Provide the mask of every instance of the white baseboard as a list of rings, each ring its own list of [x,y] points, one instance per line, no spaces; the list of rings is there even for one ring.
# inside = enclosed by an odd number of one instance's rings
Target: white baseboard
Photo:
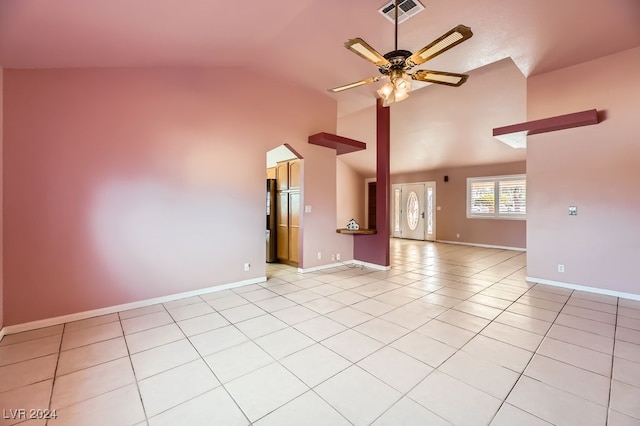
[[[634,300],[640,300],[640,294],[635,294],[616,291],[581,285],[544,279],[540,278],[526,276],[526,281],[531,282],[553,286],[599,294]]]
[[[391,266],[387,266],[375,264],[367,262],[357,260],[353,260],[353,264],[359,266],[361,266],[381,271],[387,271],[391,269]]]
[[[114,313],[127,310],[139,308],[186,298],[249,285],[267,281],[267,277],[259,277],[257,278],[195,290],[149,299],[81,312],[40,320],[19,324],[4,327],[0,333],[0,340],[3,335],[7,335],[47,327],[80,320]]]
[[[343,266],[352,264],[354,260],[347,260],[347,261],[317,266],[309,268],[298,268],[297,271],[302,274],[312,272]]]
[[[485,244],[473,243],[454,241],[440,240],[436,240],[436,242],[441,243],[461,245],[473,246],[485,248],[490,248],[508,250],[521,251],[525,252],[526,248],[513,247],[507,246],[491,245]]]
[[[377,270],[382,270],[384,271],[392,269],[390,266],[384,266],[362,261],[356,260],[349,260],[338,263],[328,264],[310,268],[303,269],[298,267],[298,273],[303,273],[313,272],[336,267],[353,265],[358,266],[365,267]]]

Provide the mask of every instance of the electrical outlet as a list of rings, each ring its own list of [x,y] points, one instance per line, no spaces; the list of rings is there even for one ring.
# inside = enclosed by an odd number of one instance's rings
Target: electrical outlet
[[[563,273],[565,272],[565,265],[561,264],[558,264],[558,272]]]
[[[460,234],[458,232],[456,235],[456,238],[460,238]]]
[[[335,261],[336,259],[336,255],[334,254],[333,253],[331,257],[332,261]]]
[[[321,252],[318,252],[317,254],[317,258],[320,259],[322,258],[322,256]]]
[[[251,267],[250,263],[244,263],[244,271],[249,271],[250,269],[250,265]]]
[[[339,261],[341,258],[340,253],[337,253],[336,255],[336,259]]]

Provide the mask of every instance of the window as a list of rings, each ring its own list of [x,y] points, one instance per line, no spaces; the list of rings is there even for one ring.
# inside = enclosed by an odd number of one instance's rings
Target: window
[[[467,218],[475,218],[516,219],[526,219],[526,175],[511,175],[509,176],[502,176],[467,178]]]

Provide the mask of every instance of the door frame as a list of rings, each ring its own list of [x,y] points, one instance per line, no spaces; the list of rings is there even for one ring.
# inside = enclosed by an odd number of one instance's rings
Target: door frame
[[[425,208],[424,241],[436,241],[436,217],[437,205],[436,201],[437,189],[436,181],[423,181],[421,182],[411,182],[392,184],[390,198],[391,236],[395,238],[403,238],[401,231],[404,213],[401,213],[398,224],[400,225],[399,230],[396,226],[396,190],[402,191],[402,186],[418,184],[423,184],[425,189],[424,198]],[[427,211],[428,205],[427,188],[433,188],[433,195],[431,209],[431,213],[433,221],[432,225],[433,229],[432,235],[427,233],[427,222],[429,213]],[[400,192],[400,203],[402,203],[402,196]]]
[[[364,192],[365,196],[364,205],[364,218],[365,222],[364,227],[365,229],[369,229],[369,216],[368,212],[369,200],[369,196],[368,191],[369,183],[376,182],[377,182],[377,178],[365,178],[364,183]]]

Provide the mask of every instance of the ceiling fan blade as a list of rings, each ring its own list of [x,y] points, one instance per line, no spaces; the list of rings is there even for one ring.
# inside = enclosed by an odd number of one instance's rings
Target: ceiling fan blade
[[[451,86],[458,87],[464,83],[468,79],[468,75],[446,72],[426,70],[420,70],[410,75],[413,80],[414,80],[445,85]]]
[[[328,90],[330,92],[336,93],[339,92],[367,84],[372,83],[379,81],[382,77],[375,76],[377,77],[372,77],[348,84],[336,87]]]
[[[389,61],[385,58],[373,48],[360,38],[356,38],[348,40],[345,44],[345,47],[353,52],[359,56],[371,62],[378,67],[383,66],[390,65]]]
[[[406,60],[407,65],[410,67],[421,64],[452,48],[466,40],[472,37],[473,34],[470,28],[463,25],[459,25],[457,26],[415,53]]]

